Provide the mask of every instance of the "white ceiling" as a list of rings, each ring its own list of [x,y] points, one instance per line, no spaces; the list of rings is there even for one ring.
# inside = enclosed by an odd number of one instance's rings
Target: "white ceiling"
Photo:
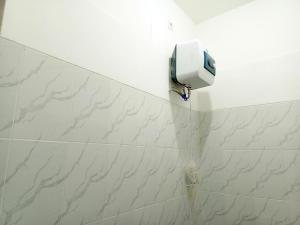
[[[252,0],[175,0],[175,1],[196,23],[202,22],[202,21],[207,19],[218,15],[232,9],[240,6],[249,2],[254,1]]]

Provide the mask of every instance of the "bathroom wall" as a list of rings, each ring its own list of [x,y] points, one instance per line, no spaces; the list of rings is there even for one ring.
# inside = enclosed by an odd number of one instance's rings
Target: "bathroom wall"
[[[4,10],[5,4],[5,0],[0,0],[0,32],[1,30],[2,23]]]
[[[300,224],[300,121],[300,100],[260,105],[219,110],[203,114],[202,126],[211,121],[208,129],[200,129],[200,139],[203,145],[201,157],[193,157],[198,159],[198,169],[200,176],[200,182],[193,212],[195,225],[235,225],[239,224],[256,225],[268,225],[275,224],[296,225]]]
[[[200,91],[199,102],[203,102],[202,110],[218,109],[285,101],[295,100],[300,98],[300,78],[298,75],[300,71],[299,61],[300,55],[300,32],[298,28],[300,25],[300,1],[296,0],[256,0],[252,2],[199,24],[197,27],[197,35],[206,45],[210,53],[216,58],[217,66],[217,78],[214,86],[208,89]],[[204,105],[206,101],[208,95],[210,99],[209,104]]]
[[[125,1],[113,0],[80,0],[76,1],[64,0],[39,1],[35,0],[11,0],[6,3],[2,32],[2,36],[80,66],[152,94],[169,100],[169,60],[176,42],[184,41],[195,37],[194,33],[195,27],[191,19],[171,0],[129,0]]]
[[[16,224],[21,225],[33,225],[37,224],[50,225],[118,224],[122,225],[155,224],[189,224],[191,218],[190,207],[184,182],[183,167],[191,157],[191,152],[198,149],[200,114],[170,102],[125,85],[121,83],[8,40],[1,37],[0,42],[0,219],[0,225]]]
[[[127,225],[150,224],[190,224],[192,220],[191,211],[191,203],[184,183],[184,167],[200,147],[199,134],[201,115],[196,111],[190,111],[188,102],[184,107],[169,102],[169,64],[168,59],[176,42],[194,37],[194,23],[171,1],[106,1],[16,1],[12,0],[6,4],[0,43],[0,225],[17,224],[21,225],[48,224],[64,225],[111,224]],[[193,101],[192,107],[197,108],[197,102]]]
[[[51,1],[45,2],[12,0],[7,4],[2,35],[9,39],[0,38],[0,225],[14,224],[25,225],[43,224],[76,225],[116,224],[120,225],[157,224],[230,225],[237,224],[258,225],[277,224],[300,225],[299,173],[300,165],[300,126],[299,49],[298,14],[300,1],[292,0],[258,0],[203,23],[197,26],[198,37],[207,44],[209,50],[217,59],[218,73],[215,85],[211,88],[198,91],[200,99],[193,98],[194,108],[206,112],[192,111],[164,99],[169,99],[168,64],[167,60],[175,41],[193,38],[193,24],[171,1],[129,1],[116,8],[116,1],[101,1],[101,8],[96,1]],[[184,181],[184,167],[191,159],[195,159],[200,179],[195,193],[188,193]],[[40,50],[50,55],[31,49],[30,47]]]
[[[268,225],[275,224],[296,225],[300,224],[300,122],[300,68],[299,64],[300,56],[299,32],[300,20],[299,14],[300,2],[296,0],[258,0],[197,25],[198,36],[206,45],[210,52],[216,59],[218,71],[215,83],[213,87],[199,91],[199,101],[205,104],[206,99],[210,99],[209,104],[204,105],[202,109],[212,112],[203,113],[203,126],[209,120],[209,129],[200,130],[201,152],[197,163],[200,176],[200,181],[193,211],[193,220],[195,224],[208,225]]]
[[[300,154],[300,101],[294,101],[218,110],[204,113],[193,111],[141,91],[8,40],[1,38],[0,45],[0,203],[0,225],[10,224],[27,225],[39,224],[80,225],[118,224],[122,225],[155,224],[193,224],[197,225],[268,224],[299,224],[300,218],[299,182]],[[184,167],[191,159],[195,159],[200,179],[194,194],[190,195],[185,186],[184,175]]]

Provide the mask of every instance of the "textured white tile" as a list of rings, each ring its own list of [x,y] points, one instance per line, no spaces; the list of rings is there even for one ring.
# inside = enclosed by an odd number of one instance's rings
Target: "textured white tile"
[[[180,198],[181,199],[180,201],[182,210],[180,211],[178,219],[178,224],[188,225],[192,225],[193,224],[192,207],[192,202],[190,198],[186,195],[185,195]]]
[[[295,101],[291,103],[292,105],[291,111],[287,119],[284,123],[284,128],[283,126],[277,129],[282,132],[280,137],[278,139],[278,146],[279,148],[288,149],[300,149],[300,141],[299,137],[300,133],[300,101]]]
[[[0,213],[2,209],[2,202],[3,196],[2,194],[3,188],[5,184],[5,173],[7,164],[8,152],[9,141],[6,141],[0,140]]]
[[[288,202],[269,199],[261,198],[254,198],[247,196],[228,195],[224,195],[216,193],[199,192],[197,198],[196,204],[194,208],[195,211],[193,216],[194,224],[251,224],[255,225],[280,224],[289,224],[290,218],[290,211]]]
[[[198,170],[199,176],[199,186],[201,190],[214,191],[220,191],[221,187],[223,187],[224,179],[224,171],[227,167],[231,165],[232,157],[233,156],[229,155],[223,158],[222,152],[218,149],[213,149],[207,148],[203,154],[199,166]]]
[[[114,165],[114,160],[118,155],[119,146],[94,144],[79,144],[74,148],[68,148],[66,157],[65,171],[69,171],[69,175],[64,183],[64,200],[60,214],[56,220],[62,224],[84,224],[96,221],[100,217],[99,212],[100,208],[105,204],[105,179]]]
[[[147,205],[155,203],[155,198],[157,191],[159,187],[159,183],[161,176],[161,172],[165,164],[166,160],[169,156],[167,151],[163,148],[159,147],[147,147],[143,161],[141,167],[138,172],[137,177],[138,180],[134,195],[131,200],[130,205],[137,208]]]
[[[208,113],[201,113],[194,111],[190,112],[186,112],[188,115],[188,120],[189,128],[187,132],[188,135],[187,146],[192,152],[201,153],[204,147],[206,139],[206,136],[208,132],[208,128],[210,125],[210,116],[212,116]],[[199,156],[194,159],[198,160]],[[187,147],[183,147],[184,150]]]
[[[256,177],[259,175],[257,169],[263,161],[262,162],[264,151],[254,151],[248,150],[250,151],[223,151],[223,160],[230,160],[228,166],[224,169],[223,173],[224,177],[224,182],[220,189],[224,193],[245,195],[249,194],[251,188],[255,185],[256,181]]]
[[[168,147],[176,147],[176,136],[176,132],[175,127],[176,116],[178,116],[178,112],[176,107],[172,108],[169,104],[164,104],[163,107],[162,115],[158,124],[157,123],[157,128],[158,128],[156,132],[153,140],[153,144],[157,146]],[[173,112],[173,110],[175,115],[174,116],[175,118],[173,118]]]
[[[289,205],[288,203],[284,201],[280,201],[269,199],[254,199],[255,211],[255,216],[250,219],[254,220],[257,224],[265,225],[274,224],[292,224],[291,221],[291,215]]]
[[[0,200],[2,193],[3,211],[0,207],[0,224],[57,224],[61,225],[114,224],[124,225],[145,224],[176,224],[180,225],[199,224],[215,225],[250,224],[260,225],[275,224],[300,224],[299,198],[300,116],[300,102],[296,101],[221,110],[205,113],[191,112],[187,109],[67,63],[0,38],[0,138],[14,138],[71,142],[83,142],[77,144],[52,142],[12,141],[7,171],[5,172],[8,142],[0,141]],[[194,195],[188,197],[184,183],[183,167],[192,159],[196,162],[200,180]]]
[[[265,147],[269,148],[280,147],[279,142],[292,124],[293,123],[293,118],[297,110],[295,112],[294,105],[290,102],[284,102],[282,103],[277,103],[260,106],[257,107],[259,111],[257,118],[253,123],[254,125],[250,135],[250,140],[246,144],[246,146],[254,148],[257,147]]]
[[[197,128],[202,125],[197,123],[192,134],[188,110],[177,105],[171,105],[166,101],[100,76],[67,63],[32,50],[20,47],[20,52],[8,48],[15,56],[18,52],[20,57],[5,57],[12,62],[10,67],[2,67],[8,74],[3,77],[2,87],[12,83],[14,87],[7,92],[13,100],[0,103],[10,109],[3,117],[6,137],[12,124],[13,109],[17,88],[19,88],[16,105],[16,112],[14,116],[13,138],[28,139],[32,140],[37,139],[55,141],[92,142],[126,144],[121,147],[113,145],[89,144],[67,144],[51,142],[14,141],[11,148],[12,153],[10,158],[4,204],[5,213],[1,217],[5,223],[25,224],[40,223],[41,218],[46,217],[44,223],[63,224],[85,224],[121,214],[125,221],[131,221],[132,212],[136,208],[183,195],[183,161],[180,157],[178,148],[185,149],[188,145],[188,139],[197,134]],[[154,217],[158,212],[152,208],[146,209],[145,214],[146,221],[162,217]],[[48,188],[43,182],[56,182]],[[36,216],[32,214],[37,208],[40,213]],[[132,145],[147,145],[147,147],[136,147]],[[179,200],[175,204],[182,207]],[[47,203],[46,207],[37,207]],[[18,185],[25,180],[25,185]],[[19,150],[23,154],[16,154]],[[49,177],[50,181],[43,181]]]
[[[64,173],[63,163],[65,158],[64,145],[53,143],[31,142],[15,141],[10,144],[10,153],[4,191],[3,212],[4,210],[4,224],[54,224],[60,210],[63,188],[62,184],[68,174]]]
[[[143,209],[143,217],[142,224],[161,224],[161,220],[163,219],[164,211],[164,203],[160,203],[156,204],[153,205],[149,206],[148,206]]]
[[[286,224],[288,224],[299,225],[300,223],[300,206],[299,202],[289,202],[290,215],[290,219],[289,223]]]
[[[24,138],[35,139],[40,138],[48,140],[61,140],[63,132],[72,124],[77,103],[79,94],[86,88],[89,81],[89,72],[83,70],[50,57],[41,54],[31,50],[26,50],[26,57],[23,61],[20,69],[22,73],[21,76],[25,76],[30,70],[30,75],[27,80],[22,83],[19,93],[14,124],[13,137],[18,138]]]
[[[141,118],[140,125],[137,129],[136,129],[134,134],[131,139],[131,143],[137,144],[140,145],[149,145],[153,146],[158,145],[155,141],[156,140],[159,133],[160,126],[161,126],[164,120],[164,111],[166,107],[166,101],[161,100],[156,97],[149,95],[150,96],[146,96],[146,101],[145,105],[142,110],[143,110],[143,115],[141,115],[140,120]]]
[[[142,167],[142,163],[145,157],[145,148],[141,147],[126,146],[122,146],[120,150],[119,154],[117,158],[114,162],[113,168],[111,168],[104,181],[105,183],[106,189],[104,198],[105,202],[99,210],[99,215],[104,218],[114,216],[120,213],[126,212],[134,209],[134,205],[131,204],[136,195],[139,179],[138,181],[138,176],[140,171]]]
[[[98,221],[94,221],[94,222],[86,224],[84,225],[100,225],[102,224]]]
[[[219,110],[212,113],[213,117],[210,134],[208,136],[207,145],[215,144],[217,146],[223,149],[244,149],[287,148],[295,149],[300,147],[296,137],[299,130],[299,102],[288,102],[276,103],[264,105],[235,108],[228,110]],[[214,129],[214,123],[218,124],[219,123],[218,129]]]
[[[110,225],[110,224],[114,225],[118,224],[122,225],[126,222],[140,225],[143,224],[155,225],[156,224],[162,224],[161,222],[163,214],[164,204],[162,203],[157,203],[159,204],[155,204],[126,213],[118,215],[114,217],[102,220],[100,224],[106,225]]]
[[[111,217],[113,218],[108,218],[101,221],[100,222],[101,225],[115,225],[117,221],[115,217]]]
[[[240,196],[232,196],[228,195],[227,197],[226,195],[226,205],[228,205],[229,209],[226,214],[225,217],[226,224],[247,224],[252,225],[256,224],[255,220],[257,216],[256,210],[257,212],[257,210],[255,206],[254,199],[252,198]]]
[[[173,128],[175,132],[175,136],[173,138],[171,147],[182,149],[187,147],[189,143],[188,140],[193,137],[192,136],[192,114],[189,109],[184,108],[177,105],[170,104],[172,113],[171,117],[173,121]]]
[[[231,149],[246,148],[247,144],[250,140],[253,130],[256,124],[255,122],[259,114],[259,110],[258,107],[252,106],[250,107],[246,107],[234,109],[231,109],[229,115],[228,120],[224,123],[224,127],[222,129],[219,133],[220,137],[220,140],[218,140],[220,148],[225,149]]]
[[[139,225],[144,223],[142,223],[143,219],[143,209],[138,209],[140,210],[135,210],[121,214],[119,214],[115,216],[104,220],[99,223],[102,225]]]
[[[182,196],[183,193],[184,177],[182,161],[179,157],[179,150],[173,149],[165,149],[166,158],[165,156],[164,159],[162,167],[159,173],[159,178],[157,187],[155,188],[154,201],[164,201],[173,198],[177,197]]]
[[[134,89],[118,83],[114,82],[111,86],[111,92],[120,94],[116,100],[115,104],[112,104],[109,110],[108,125],[106,129],[101,134],[99,138],[101,142],[111,143],[130,144],[134,142],[134,137],[138,134],[145,111],[144,112],[144,107],[146,107],[147,99],[145,95],[141,92]]]
[[[150,100],[150,107],[145,114],[147,115],[145,121],[149,125],[144,130],[144,136],[147,145],[159,146],[162,147],[183,148],[187,145],[188,129],[189,125],[188,121],[189,111],[186,109],[159,99],[153,97]]]
[[[287,176],[288,172],[292,165],[291,163],[285,163],[283,152],[274,150],[276,151],[264,151],[262,158],[260,162],[256,167],[256,168],[250,175],[249,179],[253,180],[252,181],[249,190],[248,195],[256,197],[270,198],[277,199],[282,199],[283,194],[288,190],[287,180]]]
[[[193,225],[199,224],[203,224],[204,216],[204,211],[208,206],[210,198],[211,193],[203,191],[199,190],[201,189],[196,189],[196,192],[194,196],[191,200],[192,200],[191,207],[191,220]]]
[[[226,224],[245,224],[261,225],[282,224],[289,224],[290,218],[290,213],[289,206],[286,202],[269,199],[257,198],[252,198],[243,196],[233,197],[227,196],[228,201],[227,204],[231,204],[231,210],[227,213],[226,218]],[[230,198],[234,198],[234,201],[231,201]]]
[[[204,201],[205,207],[202,209],[201,214],[198,218],[197,222],[198,224],[211,225],[219,225],[224,224],[226,214],[229,212],[232,206],[229,203],[227,206],[227,200],[225,195],[217,193],[210,193],[207,200],[206,198]],[[234,200],[231,201],[234,202]]]
[[[23,57],[24,51],[25,50],[23,46],[18,45],[14,43],[1,38],[0,41],[0,108],[1,106],[0,115],[0,137],[5,137],[5,138],[9,137],[12,126],[13,115],[17,91],[19,84],[24,81],[19,77],[19,69],[20,63]]]
[[[212,113],[210,112],[206,112],[208,113],[200,113],[200,117],[197,124],[198,128],[196,126],[195,132],[198,134],[194,135],[196,139],[194,140],[188,140],[192,142],[192,143],[195,142],[194,146],[192,145],[194,149],[198,149],[202,150],[205,148],[210,147],[208,148],[213,147],[214,143],[215,142],[210,142],[210,137],[213,135],[214,131],[215,130],[210,130],[210,129],[212,125]],[[218,129],[218,127],[214,127],[216,128],[217,131]],[[198,146],[199,142],[201,144]]]
[[[289,169],[286,173],[286,184],[287,188],[285,192],[283,194],[283,198],[287,200],[294,201],[299,201],[300,203],[300,151],[293,151],[287,150],[289,151],[284,151],[284,159],[286,164],[290,165]]]
[[[298,159],[299,153],[298,127],[299,111],[299,101],[278,103],[260,106],[254,106],[228,110],[220,110],[212,113],[211,124],[206,136],[204,147],[201,152],[199,163],[200,185],[201,190],[225,192],[237,200],[232,209],[226,217],[228,221],[227,224],[297,224],[299,219],[299,211],[295,212],[296,206],[290,207],[294,211],[292,219],[290,219],[290,211],[288,205],[294,205],[287,202],[272,199],[282,199],[295,202],[299,202],[299,171]],[[211,217],[206,214],[209,209],[213,193],[202,192],[203,198],[197,199],[195,209],[200,214],[194,218],[199,224],[209,224]],[[225,218],[224,213],[217,209],[222,203],[217,204],[210,209],[215,213],[215,218]],[[216,189],[218,183],[223,184]],[[217,219],[212,224],[218,224]],[[229,198],[225,203],[231,202]],[[285,149],[295,149],[293,151]],[[218,173],[223,175],[218,177]]]
[[[174,198],[176,199],[171,199],[165,202],[164,204],[159,222],[161,222],[158,224],[177,224],[175,225],[185,224],[185,223],[188,218],[188,209],[186,208],[182,198]]]
[[[111,81],[96,74],[92,73],[88,73],[83,70],[77,69],[70,71],[70,76],[73,76],[74,84],[74,88],[83,88],[73,97],[75,98],[68,101],[71,107],[71,110],[67,119],[61,127],[58,133],[58,137],[60,140],[75,141],[82,141],[99,142],[104,134],[109,128],[111,117],[110,108],[111,110],[112,105],[117,104],[117,101],[121,93],[120,90],[112,89],[111,86]],[[63,101],[61,107],[66,107]],[[66,80],[70,79],[67,74]]]
[[[26,60],[23,60],[20,70],[23,76],[27,78],[21,85],[17,104],[13,137],[35,139],[42,137],[42,139],[60,141],[78,141],[85,142],[88,140],[94,142],[112,142],[121,143],[124,135],[108,140],[109,135],[117,130],[121,127],[124,134],[124,127],[130,128],[129,124],[122,124],[123,120],[133,115],[131,103],[136,103],[136,99],[131,96],[125,96],[126,85],[122,87],[117,83],[75,66],[30,50],[26,50]],[[31,71],[30,76],[27,76],[27,71]]]

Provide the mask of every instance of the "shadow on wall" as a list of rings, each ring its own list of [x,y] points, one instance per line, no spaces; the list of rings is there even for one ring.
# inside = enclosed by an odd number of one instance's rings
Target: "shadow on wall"
[[[196,170],[198,171],[202,161],[205,157],[203,154],[206,152],[204,151],[207,138],[209,134],[212,120],[212,111],[204,112],[196,111],[191,109],[192,101],[198,101],[198,95],[201,94],[201,100],[200,107],[202,103],[210,109],[211,101],[209,93],[205,92],[200,93],[193,90],[191,100],[184,102],[182,98],[176,93],[172,91],[169,91],[169,96],[171,103],[172,118],[176,134],[176,139],[177,145],[181,152],[180,156],[183,163],[183,169],[187,166],[193,164],[196,166]],[[189,204],[192,209],[194,205],[194,201],[196,197],[196,191],[193,189],[191,193],[188,193],[189,197]],[[170,78],[169,83],[169,90],[181,90]],[[187,189],[186,190],[190,192],[191,190],[186,184]],[[198,187],[196,185],[194,189]]]
[[[205,160],[207,154],[209,149],[205,148],[207,139],[210,132],[210,128],[212,121],[212,112],[202,112],[191,110],[187,107],[182,107],[177,104],[171,104],[172,116],[174,127],[176,134],[176,139],[177,145],[180,149],[180,160],[183,162],[182,169],[185,185],[184,183],[185,188],[188,198],[188,202],[191,214],[191,219],[197,218],[196,216],[195,205],[198,198],[198,191],[199,187],[198,182],[200,181],[201,173],[200,169],[202,164]],[[182,101],[179,96],[175,93],[170,93],[170,98],[171,102]],[[189,177],[193,177],[193,173],[196,177],[196,185],[191,185]],[[207,93],[207,102],[210,102],[210,97]],[[194,96],[193,100],[197,100],[197,96]],[[186,102],[187,106],[191,103],[190,102]],[[189,171],[187,176],[186,171]]]
[[[192,91],[191,99],[185,102],[179,95],[172,90],[180,91],[181,87],[175,84],[171,79],[170,75],[171,71],[169,69],[169,98],[171,103],[171,107],[173,118],[173,122],[175,126],[178,145],[183,150],[188,151],[190,149],[194,150],[201,156],[205,145],[212,119],[211,102],[210,96],[208,92],[201,92]],[[199,103],[197,102],[197,105],[205,105],[207,112],[196,111],[191,109],[191,105],[193,101],[199,101],[198,100],[201,93],[201,102]],[[182,133],[183,131],[187,132],[187,138],[182,138]],[[196,160],[198,159],[190,158],[190,160]]]
[[[0,32],[1,34],[2,26],[3,19],[5,4],[5,0],[0,0]]]
[[[196,115],[196,117],[194,121],[193,119],[190,121],[192,132],[195,132],[196,140],[195,140],[197,144],[191,147],[195,147],[196,153],[196,155],[198,151],[200,158],[202,155],[205,147],[206,141],[210,131],[210,128],[212,121],[211,98],[208,92],[204,92],[198,93],[200,92],[194,92],[194,93],[192,101],[199,101],[199,96],[201,93],[201,102],[196,104],[200,105],[205,105],[209,110],[204,112],[198,111],[193,111]]]

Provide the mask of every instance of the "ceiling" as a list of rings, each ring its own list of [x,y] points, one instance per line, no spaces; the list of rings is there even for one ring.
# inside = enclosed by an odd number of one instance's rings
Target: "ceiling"
[[[218,15],[235,8],[250,2],[254,0],[175,0],[176,3],[197,23],[201,22],[207,19]]]

